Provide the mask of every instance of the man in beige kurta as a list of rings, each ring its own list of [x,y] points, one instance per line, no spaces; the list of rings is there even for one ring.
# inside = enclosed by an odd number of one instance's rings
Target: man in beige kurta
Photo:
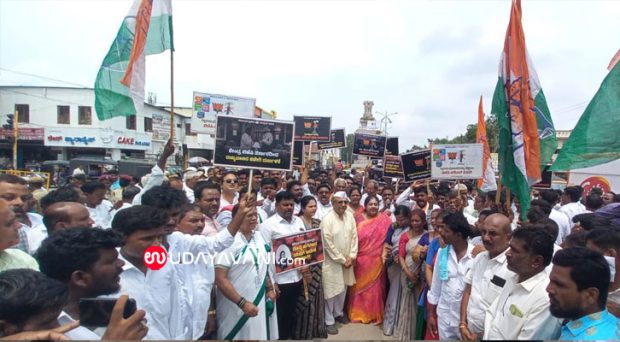
[[[347,211],[349,199],[343,191],[335,193],[332,197],[333,210],[326,214],[321,223],[321,228],[323,241],[324,257],[322,278],[325,300],[325,318],[328,334],[338,334],[335,324],[336,320],[342,323],[348,322],[343,312],[347,286],[355,285],[355,277],[353,267],[357,256],[358,246],[357,229],[353,215]]]

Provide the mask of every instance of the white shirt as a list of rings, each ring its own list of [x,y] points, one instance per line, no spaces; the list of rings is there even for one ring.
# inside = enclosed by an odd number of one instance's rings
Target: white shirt
[[[187,291],[179,286],[179,273],[169,260],[161,269],[154,271],[147,269],[146,274],[141,271],[119,253],[119,258],[125,262],[120,278],[121,289],[119,294],[125,294],[136,300],[137,308],[142,309],[146,312],[147,325],[149,329],[144,340],[168,340],[175,339],[192,340],[192,318]]]
[[[564,241],[565,237],[571,233],[572,224],[569,220],[567,215],[555,209],[552,209],[549,216],[551,220],[555,221],[558,226],[559,230],[558,238],[556,240],[556,244],[560,244]]]
[[[551,263],[545,268],[545,272],[548,274],[546,275],[550,275],[551,271],[552,271],[553,263]],[[553,247],[553,254],[554,256],[556,252],[562,249],[558,244],[554,244]]]
[[[179,274],[179,287],[187,289],[190,307],[192,313],[193,325],[192,331],[193,335],[193,339],[197,339],[203,335],[208,317],[208,312],[210,304],[211,294],[215,278],[213,260],[217,252],[220,252],[231,246],[234,241],[234,237],[229,233],[228,229],[223,229],[214,236],[194,235],[186,234],[176,231],[167,236],[167,240],[169,244],[169,256],[175,260],[182,260],[182,253],[191,253],[196,258],[193,263],[183,264],[184,263],[173,264]],[[209,258],[202,258],[202,256],[212,256]]]
[[[457,257],[453,247],[451,246],[448,258],[448,280],[444,281],[440,279],[439,264],[439,258],[444,248],[440,248],[437,254],[437,259],[434,270],[431,288],[428,294],[428,302],[433,305],[437,305],[438,325],[438,329],[453,330],[457,329],[460,321],[460,305],[465,286],[465,278],[473,263],[474,259],[472,252],[474,245],[468,243],[466,254],[461,259],[457,261]],[[440,337],[448,334],[439,332]]]
[[[65,333],[62,333],[66,336],[71,340],[99,340],[102,338],[98,334],[91,330],[87,328],[80,325],[80,326]],[[58,322],[61,326],[67,324],[74,322],[75,320],[64,311],[62,311],[58,318]]]
[[[102,228],[107,229],[111,227],[111,214],[110,212],[113,206],[112,203],[104,199],[97,207],[93,208],[86,206],[89,213],[90,217],[94,222],[93,227],[98,227]]]
[[[152,188],[156,186],[162,185],[165,179],[163,170],[156,164],[151,170],[151,172],[146,183],[138,194],[134,198],[132,202],[133,205],[141,205],[141,198],[143,194]]]
[[[584,213],[586,212],[586,208],[579,202],[572,202],[564,205],[559,209],[559,211],[565,214],[568,218],[571,229],[574,227],[575,223],[572,222],[573,217],[579,214]]]
[[[305,226],[302,220],[298,217],[293,215],[290,223],[283,218],[277,213],[258,226],[258,231],[262,234],[265,241],[271,242],[273,239],[300,232],[305,230]],[[275,280],[277,284],[286,284],[299,282],[301,279],[301,275],[299,271],[291,271],[275,275]]]
[[[411,187],[409,187],[403,191],[396,199],[396,202],[395,200],[396,205],[403,205],[407,206],[411,209],[413,209],[416,204],[416,202],[410,198],[411,196],[412,191]]]
[[[333,209],[331,202],[327,202],[329,203],[327,205],[323,205],[320,201],[317,200],[317,210],[313,218],[317,219],[322,220],[325,215]]]
[[[384,207],[384,202],[382,196],[378,194],[374,195],[378,198],[379,202],[379,210],[382,210]],[[360,203],[363,207],[366,199],[367,199],[368,195],[367,193],[364,193],[361,198]]]
[[[121,210],[129,208],[133,206],[133,204],[125,202],[123,202],[122,206],[118,209],[113,209],[110,213],[110,226],[111,228],[111,224],[116,214]]]
[[[41,215],[34,213],[26,213],[32,225],[30,226],[21,223],[21,229],[25,232],[27,237],[28,243],[29,254],[33,255],[37,250],[40,246],[42,242],[48,235],[47,229],[43,223]]]
[[[543,271],[518,284],[516,275],[508,280],[499,296],[486,313],[484,340],[554,340],[560,337],[560,323],[558,319],[552,316],[549,310],[549,298],[546,290],[549,280],[547,273]]]
[[[194,190],[188,187],[184,181],[183,186],[183,191],[184,191],[189,202],[190,203],[194,203],[195,201],[195,199]]]
[[[484,331],[484,323],[486,310],[490,307],[501,291],[502,287],[490,281],[495,277],[500,278],[504,280],[504,286],[508,277],[514,276],[514,272],[507,270],[507,260],[505,255],[506,251],[489,260],[489,253],[485,251],[477,255],[474,260],[470,272],[466,274],[465,282],[471,285],[471,292],[467,308],[467,318],[469,330],[477,335]]]

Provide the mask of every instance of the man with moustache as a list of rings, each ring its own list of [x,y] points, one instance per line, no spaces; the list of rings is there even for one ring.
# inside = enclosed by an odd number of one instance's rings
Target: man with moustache
[[[550,314],[546,288],[549,283],[549,279],[545,269],[550,263],[553,255],[554,238],[548,233],[542,229],[518,228],[513,231],[510,247],[506,254],[508,270],[512,271],[517,275],[507,280],[500,294],[487,311],[485,317],[484,340],[532,340],[557,339],[560,332],[560,322]]]
[[[11,269],[24,268],[28,268],[38,270],[38,264],[32,257],[25,252],[16,248],[11,248],[19,242],[19,235],[20,223],[17,221],[16,216],[8,205],[2,201],[0,201],[0,272]]]
[[[21,224],[21,228],[26,234],[27,238],[28,252],[33,255],[47,234],[45,227],[43,224],[41,215],[34,213],[29,213],[29,201],[33,198],[27,186],[27,182],[20,177],[8,174],[0,174],[0,201],[4,201],[13,211],[17,219]]]
[[[607,263],[601,254],[584,248],[569,248],[557,252],[553,259],[553,266],[550,276],[550,280],[547,290],[550,302],[549,309],[552,315],[560,319],[569,320],[562,327],[560,340],[615,340],[620,339],[620,320],[608,312],[605,308],[607,297],[607,290],[610,279],[610,273]]]
[[[43,242],[37,253],[37,258],[42,272],[49,277],[66,284],[69,292],[68,300],[58,318],[58,322],[62,325],[80,320],[79,301],[83,298],[93,298],[118,292],[120,288],[120,275],[123,271],[124,262],[118,258],[119,254],[117,250],[122,244],[122,238],[114,231],[97,228],[89,229],[74,228],[64,230],[52,235]],[[115,339],[141,339],[146,336],[148,329],[141,321],[145,314],[143,310],[139,310],[118,325],[123,329],[123,335],[115,335]],[[66,333],[67,337],[74,340],[97,340],[101,337],[88,328],[81,326]],[[103,336],[105,340],[107,333],[120,328],[116,326],[110,326]]]
[[[493,214],[486,217],[480,230],[482,241],[486,250],[477,255],[470,271],[465,278],[466,285],[461,303],[459,329],[462,337],[467,340],[473,340],[481,338],[484,331],[484,321],[486,311],[497,297],[505,284],[508,277],[514,276],[514,273],[507,269],[506,251],[508,250],[512,233],[510,220],[504,214]]]

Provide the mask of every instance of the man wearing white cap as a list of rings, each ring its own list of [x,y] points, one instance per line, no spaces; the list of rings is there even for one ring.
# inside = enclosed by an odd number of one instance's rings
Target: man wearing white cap
[[[345,192],[339,190],[331,198],[333,209],[325,215],[320,225],[323,241],[324,257],[322,278],[325,298],[325,320],[328,334],[338,334],[335,324],[336,319],[345,325],[348,321],[343,311],[347,287],[355,284],[355,277],[353,269],[358,250],[358,243],[357,230],[354,217],[347,209],[349,200]]]

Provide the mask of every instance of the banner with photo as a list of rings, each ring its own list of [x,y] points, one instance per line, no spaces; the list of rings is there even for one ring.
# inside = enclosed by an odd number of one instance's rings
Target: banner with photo
[[[397,156],[399,155],[399,141],[398,137],[388,137],[386,141],[386,155],[390,155]]]
[[[304,154],[304,142],[302,141],[294,141],[293,154],[293,162],[292,160],[293,165],[299,166],[303,166],[305,152]]]
[[[483,174],[483,144],[454,144],[450,145],[432,145],[432,177],[435,179],[474,179],[481,178]]]
[[[213,94],[197,92],[193,92],[192,110],[191,131],[197,133],[202,133],[215,134],[216,130],[216,120],[219,115],[233,116],[251,118],[255,117],[255,99],[233,96]]]
[[[406,182],[411,182],[416,180],[427,179],[431,177],[431,150],[424,150],[420,151],[403,154],[401,155],[401,159],[404,177]]]
[[[215,143],[214,160],[214,165],[242,168],[282,170],[291,170],[292,166],[294,122],[260,119],[244,118],[222,115],[218,117]]]
[[[331,128],[331,117],[303,116],[294,116],[295,128],[295,135],[294,139],[297,141],[306,141],[329,142],[331,138],[330,132]]]
[[[354,138],[353,154],[360,155],[370,156],[371,157],[381,158],[385,155],[386,137],[384,136],[376,135],[359,133],[355,133]]]
[[[346,141],[345,130],[346,129],[343,128],[339,129],[335,129],[331,130],[330,135],[330,142],[320,142],[316,144],[319,150],[333,149],[346,148],[347,146]]]
[[[302,267],[323,262],[324,256],[321,233],[321,229],[314,229],[294,234],[281,237],[272,240],[273,251],[275,255],[275,270],[276,274],[287,272]]]
[[[383,175],[385,177],[400,178],[404,178],[402,164],[400,156],[396,155],[397,156],[387,155],[384,157],[383,168],[384,168]]]

